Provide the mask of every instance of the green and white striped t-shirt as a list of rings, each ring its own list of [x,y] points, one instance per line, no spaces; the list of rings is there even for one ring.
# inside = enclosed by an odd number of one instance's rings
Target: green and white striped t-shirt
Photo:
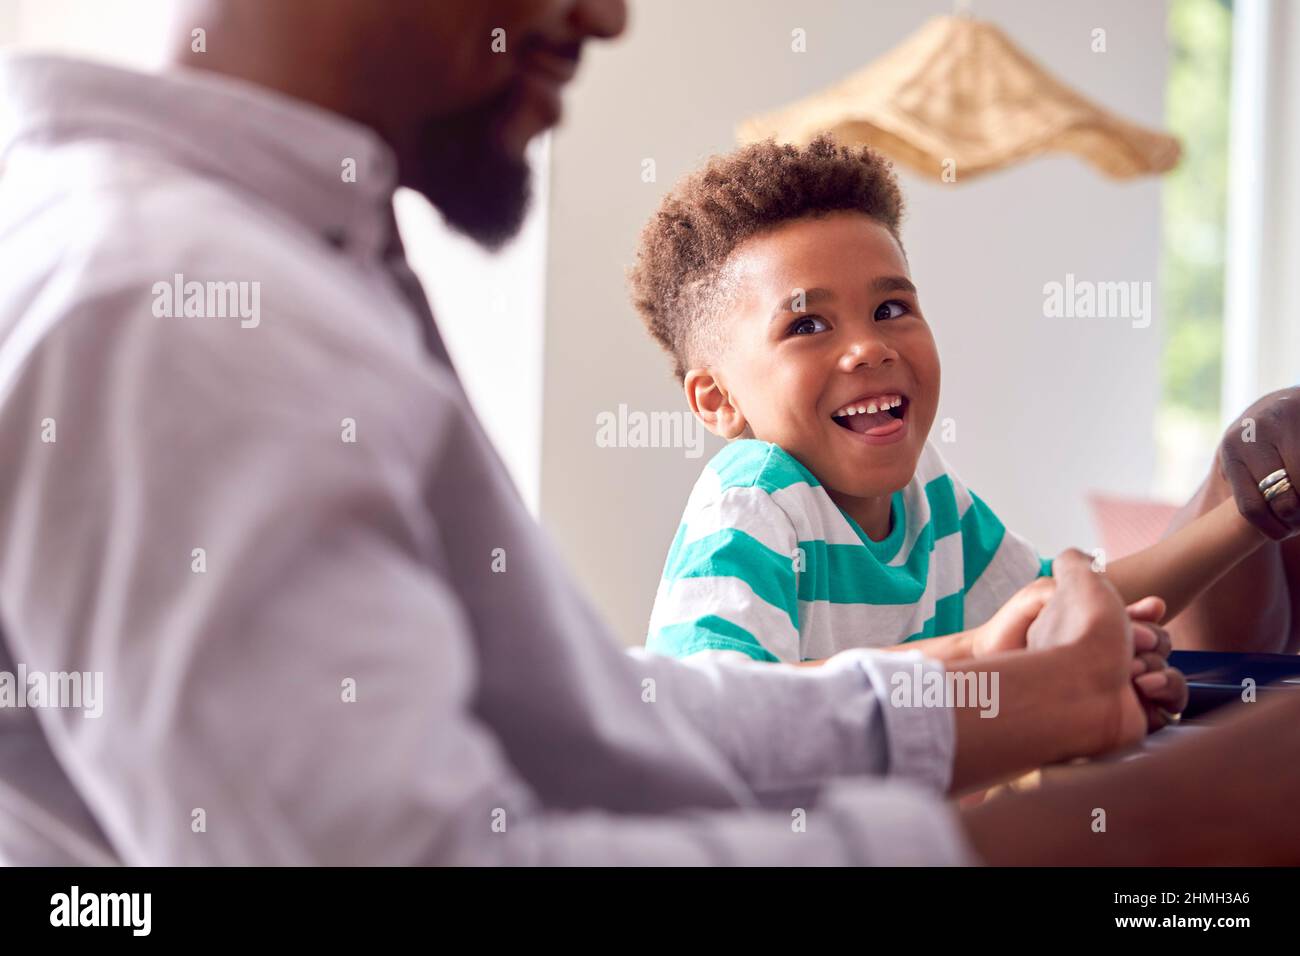
[[[705,651],[736,651],[758,660],[795,662],[825,658],[848,648],[879,647],[952,633],[983,623],[1016,591],[1051,568],[1029,544],[1006,529],[992,511],[950,473],[937,450],[927,441],[911,483],[892,496],[892,529],[886,540],[874,541],[835,504],[813,474],[779,446],[756,440],[737,440],[711,459],[691,494],[667,558],[650,623],[647,649],[679,658]]]

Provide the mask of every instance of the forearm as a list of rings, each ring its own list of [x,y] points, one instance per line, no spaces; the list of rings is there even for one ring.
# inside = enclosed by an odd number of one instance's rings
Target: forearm
[[[994,865],[1232,865],[1285,864],[1300,861],[1300,832],[1294,823],[1293,804],[1300,789],[1300,739],[1292,732],[1300,716],[1298,702],[1242,706],[1222,726],[1148,758],[1082,769],[1067,783],[1049,783],[1034,791],[1004,794],[962,814],[967,837],[984,862]],[[1098,810],[1105,811],[1106,830],[1094,830]]]
[[[1281,545],[1268,540],[1227,570],[1212,585],[1189,601],[1182,613],[1172,616],[1167,626],[1176,647],[1181,649],[1256,652],[1293,652],[1300,647],[1300,635],[1291,634],[1299,622],[1292,611],[1296,596],[1288,592],[1300,590],[1300,575],[1293,575],[1290,584],[1282,560],[1283,548],[1295,552],[1296,567],[1300,570],[1300,542],[1294,539]],[[1191,523],[1227,502],[1234,502],[1231,490],[1215,468],[1192,499],[1176,514],[1166,538],[1179,533]]]
[[[946,663],[961,661],[974,656],[974,644],[979,628],[933,638],[920,639],[873,649],[885,653],[896,653],[917,652],[930,659]],[[824,665],[828,659],[820,659],[800,662],[791,666],[804,667],[818,667]]]
[[[1093,669],[1076,644],[1032,653],[1013,652],[955,663],[948,669],[958,673],[988,673],[987,683],[995,688],[997,711],[994,717],[982,717],[979,707],[956,708],[957,739],[952,788],[955,793],[1004,779],[1014,774],[1073,757],[1097,754],[1113,736],[1114,727],[1110,725],[1114,690],[1088,677]]]
[[[1051,783],[1030,791],[1006,792],[962,813],[967,838],[982,861],[993,866],[1032,866],[1055,865],[1096,866],[1170,865],[1216,860],[1212,847],[1203,846],[1205,829],[1188,823],[1199,816],[1206,803],[1203,793],[1178,789],[1178,768],[1163,766],[1151,767],[1148,759],[1095,768],[1078,768],[1079,778],[1068,783]],[[1194,798],[1178,800],[1178,813],[1171,813],[1167,794],[1194,794]],[[1111,821],[1123,826],[1122,839],[1109,838]],[[1105,819],[1108,830],[1094,831],[1095,822]]]
[[[1279,573],[1282,580],[1282,589],[1286,595],[1284,612],[1280,616],[1282,623],[1278,630],[1283,636],[1285,653],[1300,653],[1300,535],[1282,542],[1278,547],[1281,559]]]
[[[886,652],[901,652],[916,651],[931,659],[946,662],[953,662],[965,660],[973,656],[973,643],[978,630],[973,629],[938,637],[910,641],[880,649]]]
[[[1210,587],[1233,567],[1259,550],[1269,540],[1241,516],[1232,499],[1219,502],[1154,545],[1108,564],[1105,572],[1127,604],[1149,595],[1158,595],[1167,603],[1167,618],[1175,617],[1199,595]]]

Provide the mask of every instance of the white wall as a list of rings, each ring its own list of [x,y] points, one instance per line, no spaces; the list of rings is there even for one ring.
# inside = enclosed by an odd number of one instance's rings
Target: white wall
[[[568,122],[554,137],[549,258],[541,516],[620,635],[630,643],[642,639],[659,572],[689,489],[706,458],[689,461],[680,450],[597,448],[595,417],[624,403],[645,411],[683,408],[681,393],[628,303],[624,279],[639,230],[666,189],[710,153],[731,148],[736,121],[820,89],[889,49],[933,14],[952,12],[945,0],[879,0],[870,4],[816,0],[794,3],[777,0],[657,0],[633,4],[631,33],[615,46],[592,50],[569,101]],[[1054,156],[960,186],[927,185],[903,174],[910,210],[903,239],[945,362],[940,416],[956,419],[958,441],[941,449],[961,475],[1007,522],[1049,554],[1068,544],[1095,545],[1082,497],[1090,488],[1144,494],[1151,483],[1161,330],[1158,301],[1159,183],[1151,178],[1117,185],[1070,157]],[[1019,0],[980,0],[973,12],[1000,25],[1036,58],[1087,94],[1144,123],[1161,123],[1165,64],[1165,3],[1104,0],[1084,4]],[[1050,320],[1043,317],[1043,285],[1069,273],[1099,281],[1152,281],[1157,301],[1155,322],[1143,331],[1122,320]],[[808,53],[791,53],[790,32],[798,26],[807,30]],[[1090,52],[1091,30],[1107,29],[1108,52]],[[644,158],[656,160],[658,182],[640,181]]]
[[[530,510],[537,515],[540,501],[544,311],[549,159],[549,139],[541,138],[529,149],[535,174],[535,201],[522,232],[502,253],[490,256],[472,242],[444,227],[439,213],[421,196],[409,190],[399,191],[395,207],[409,262],[424,286],[450,354],[474,406]]]

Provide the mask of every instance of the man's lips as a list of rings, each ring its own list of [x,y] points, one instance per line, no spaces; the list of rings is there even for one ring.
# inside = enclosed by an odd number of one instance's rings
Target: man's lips
[[[525,101],[530,101],[540,112],[541,125],[546,129],[559,123],[563,113],[563,88],[575,77],[579,63],[578,51],[567,52],[535,46],[523,55],[518,80],[518,88]]]
[[[524,73],[534,74],[559,86],[565,85],[573,79],[577,72],[580,58],[578,54],[535,49],[526,54],[523,60]]]

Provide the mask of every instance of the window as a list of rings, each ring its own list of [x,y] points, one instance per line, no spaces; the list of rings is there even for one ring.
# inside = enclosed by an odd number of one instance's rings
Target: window
[[[1230,118],[1233,0],[1169,0],[1170,57],[1166,107],[1168,128],[1183,141],[1183,161],[1166,178],[1164,189],[1162,282],[1165,320],[1161,402],[1157,415],[1157,491],[1170,499],[1186,499],[1204,475],[1208,456],[1217,443],[1225,410],[1221,409]]]

